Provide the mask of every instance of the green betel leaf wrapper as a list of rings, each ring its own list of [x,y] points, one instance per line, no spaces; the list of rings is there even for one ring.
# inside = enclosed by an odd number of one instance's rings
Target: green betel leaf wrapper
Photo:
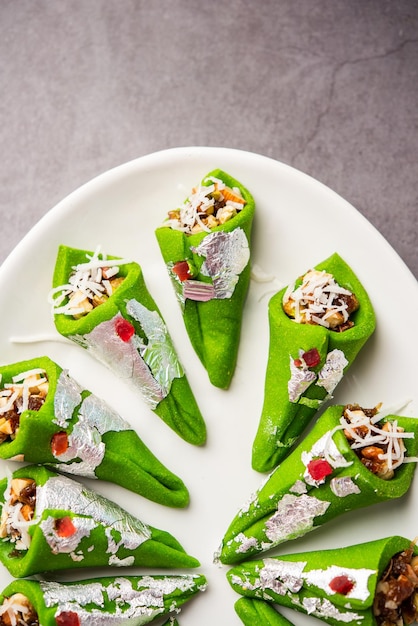
[[[418,419],[406,417],[389,416],[382,420],[409,434],[402,441],[405,447],[405,461],[394,470],[393,477],[387,480],[380,477],[367,468],[351,447],[342,429],[340,422],[345,406],[336,405],[328,408],[318,420],[310,432],[270,475],[260,488],[236,515],[225,534],[217,558],[225,564],[237,563],[285,542],[302,536],[346,512],[370,506],[377,503],[402,497],[410,488],[415,471],[418,449]]]
[[[92,567],[127,567],[131,566],[173,568],[192,568],[200,565],[196,559],[188,555],[178,541],[169,533],[146,524],[111,501],[71,479],[39,466],[28,466],[15,471],[10,479],[0,481],[0,498],[2,513],[0,560],[14,577],[25,577],[40,572]],[[33,515],[25,515],[26,505],[33,511]],[[36,492],[31,491],[31,480],[35,482]],[[16,498],[16,488],[20,496]]]
[[[252,465],[255,470],[268,473],[282,461],[324,402],[330,398],[336,386],[355,359],[358,353],[375,330],[375,314],[369,298],[364,288],[349,266],[338,254],[334,254],[313,269],[331,274],[339,285],[356,295],[360,307],[351,316],[354,325],[343,332],[334,331],[317,324],[297,323],[286,314],[283,307],[283,298],[287,290],[283,289],[271,298],[269,305],[269,318],[270,340],[264,392],[264,401],[258,429],[253,444]],[[298,368],[295,364],[301,355],[313,350],[319,355],[319,363],[313,367]]]
[[[294,626],[289,620],[279,613],[276,610],[272,605],[265,601],[246,597],[243,597],[236,601],[234,607],[236,612],[245,626]]]
[[[212,184],[212,178],[220,180],[230,188],[238,188],[246,204],[233,218],[221,225],[213,227],[210,232],[201,232],[189,234],[173,228],[166,224],[156,229],[156,237],[176,293],[181,304],[185,326],[193,348],[207,371],[211,383],[217,387],[227,389],[231,382],[236,366],[241,330],[243,310],[248,290],[250,278],[250,248],[252,224],[255,210],[254,199],[248,190],[239,182],[222,170],[216,169],[206,175],[200,184],[204,187]],[[175,265],[186,261],[191,269],[190,279],[180,280],[178,275],[173,271]],[[210,298],[204,301],[199,297]]]
[[[125,262],[119,266],[119,275],[124,280],[107,300],[78,319],[64,313],[54,314],[54,320],[58,332],[86,349],[97,359],[140,391],[149,407],[170,426],[181,437],[192,444],[201,445],[206,441],[206,427],[203,419],[158,307],[147,289],[141,268],[136,262]],[[75,267],[88,261],[94,253],[61,245],[59,249],[53,279],[54,291],[66,285]],[[109,261],[117,261],[116,257],[108,257]]]
[[[111,623],[121,625],[129,622],[130,626],[141,626],[180,610],[182,606],[198,594],[206,590],[206,578],[202,575],[160,575],[126,576],[121,575],[117,577],[94,578],[72,583],[59,583],[50,581],[16,580],[6,587],[0,597],[0,620],[2,615],[17,618],[32,610],[39,626],[87,626],[93,624],[107,626]],[[22,624],[27,622],[12,621],[9,623]],[[26,613],[18,610],[23,607],[27,609]],[[24,603],[26,598],[30,608]]]
[[[395,536],[342,548],[291,554],[246,562],[227,571],[227,578],[233,589],[242,596],[270,602],[306,613],[335,626],[346,624],[362,626],[376,626],[377,622],[373,612],[373,604],[375,599],[377,584],[394,556],[411,548],[411,541],[400,536]]]
[[[155,457],[128,423],[101,399],[84,389],[57,364],[46,356],[0,367],[1,388],[12,384],[15,377],[21,378],[25,372],[29,375],[17,385],[20,394],[19,401],[23,402],[27,393],[27,399],[22,410],[11,413],[12,404],[8,402],[0,410],[0,419],[4,416],[18,420],[15,432],[0,441],[0,458],[47,465],[65,473],[112,482],[161,504],[174,507],[185,507],[189,502],[189,493],[182,480],[172,473]],[[47,392],[43,402],[37,409],[29,407],[40,405],[38,390],[47,385]],[[41,381],[46,379],[46,383],[38,383],[37,379],[33,380],[33,372],[38,372]]]

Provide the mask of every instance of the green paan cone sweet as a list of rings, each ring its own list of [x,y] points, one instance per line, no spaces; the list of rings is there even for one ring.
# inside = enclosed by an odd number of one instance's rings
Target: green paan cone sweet
[[[206,578],[202,575],[149,575],[145,576],[123,576],[88,579],[79,582],[63,583],[29,580],[16,580],[5,588],[0,597],[0,622],[6,624],[18,624],[22,626],[87,626],[92,624],[96,626],[114,624],[118,626],[129,622],[129,626],[141,626],[180,609],[187,602],[206,588]]]
[[[397,621],[389,621],[385,624],[398,624],[411,623],[417,618],[416,609],[411,607],[416,592],[418,580],[410,565],[414,552],[410,541],[402,537],[396,536],[342,548],[279,556],[244,563],[229,570],[227,577],[234,590],[246,597],[265,600],[309,614],[333,625],[348,624],[362,626],[383,626],[382,606],[394,591],[398,588],[398,593],[405,588],[403,576],[408,578],[408,586],[413,595],[406,601],[406,610],[414,612],[411,622]],[[384,575],[388,583],[388,589],[378,583]],[[401,552],[402,555],[395,568],[392,559]],[[401,613],[401,609],[393,609],[395,615]],[[389,591],[389,597],[385,594]]]
[[[331,397],[336,386],[363,346],[375,330],[375,316],[371,302],[364,288],[350,268],[338,254],[334,254],[295,283],[294,287],[281,290],[269,302],[270,345],[265,382],[264,401],[259,425],[253,445],[252,460],[253,468],[261,472],[269,472],[283,459],[323,403]]]
[[[182,480],[167,469],[146,446],[130,425],[102,400],[84,389],[57,364],[47,357],[41,357],[0,367],[0,458],[48,465],[66,473],[109,481],[122,486],[151,500],[171,507],[185,507],[189,501],[189,493]]]
[[[60,245],[53,278],[53,289],[50,295],[56,328],[60,334],[84,347],[96,358],[140,391],[150,408],[184,439],[193,444],[202,445],[206,438],[206,427],[183,369],[179,361],[164,321],[146,286],[139,264],[112,257],[105,257],[99,254]]]
[[[14,472],[11,478],[0,481],[0,494],[2,513],[0,553],[0,560],[14,577],[25,577],[40,572],[79,568],[116,566],[120,567],[133,566],[171,568],[183,568],[197,567],[200,562],[187,554],[177,540],[170,533],[149,526],[124,510],[116,504],[75,481],[40,466],[26,466]]]
[[[327,409],[317,421],[311,431],[271,474],[252,498],[235,516],[223,538],[218,557],[222,563],[236,563],[285,542],[304,535],[317,527],[346,512],[403,496],[410,487],[416,467],[418,448],[418,419],[392,416],[377,421],[379,414],[372,410],[337,405]]]
[[[245,626],[293,626],[289,620],[275,610],[275,608],[266,601],[243,597],[235,602],[235,611]]]
[[[251,231],[255,208],[254,200],[249,191],[227,173],[217,169],[207,175],[181,208],[169,212],[169,217],[156,231],[156,236],[182,309],[185,326],[194,349],[207,371],[211,383],[220,388],[228,389],[235,370],[239,346],[243,309],[250,281],[250,249]]]

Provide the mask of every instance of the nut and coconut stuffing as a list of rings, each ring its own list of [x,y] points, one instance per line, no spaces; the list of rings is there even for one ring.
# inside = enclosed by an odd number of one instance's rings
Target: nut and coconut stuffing
[[[11,596],[3,599],[3,603],[0,606],[0,626],[39,626],[39,621],[37,613],[27,597],[20,593],[16,593]]]
[[[389,480],[394,477],[396,469],[405,462],[417,462],[416,458],[406,457],[406,450],[403,440],[404,438],[413,437],[413,433],[406,432],[397,424],[396,420],[382,422],[382,418],[379,414],[380,405],[372,409],[364,409],[357,405],[345,405],[341,423],[344,433],[350,445],[365,467],[378,477],[384,480]]]
[[[359,307],[359,303],[355,295],[347,289],[340,286],[331,274],[324,271],[310,270],[302,278],[300,286],[291,285],[286,291],[283,298],[283,308],[286,314],[297,323],[306,324],[320,325],[337,332],[342,332],[352,327],[355,323],[349,318]]]
[[[402,626],[414,623],[418,618],[418,557],[414,555],[414,544],[408,549],[398,554],[393,557],[377,585],[373,607],[373,612],[378,626]]]
[[[3,385],[0,391],[0,443],[13,440],[15,438],[18,431],[20,420],[20,416],[24,411],[29,410],[38,411],[44,403],[47,395],[49,386],[46,372],[42,369],[35,369],[29,371],[23,372],[13,377],[12,382]]]
[[[52,307],[53,314],[63,314],[71,316],[75,319],[80,319],[99,306],[107,301],[124,281],[124,277],[120,275],[120,266],[130,261],[121,259],[111,260],[101,253],[99,248],[91,255],[86,255],[88,260],[73,267],[67,284],[56,287],[50,291],[48,300]]]
[[[209,232],[214,228],[224,224],[232,219],[243,209],[246,202],[239,188],[230,188],[221,179],[210,177],[203,182],[211,184],[195,187],[184,205],[168,212],[168,218],[163,224],[190,235],[204,231]]]
[[[10,541],[14,546],[17,551],[27,550],[30,545],[30,536],[28,532],[28,528],[31,524],[34,516],[36,501],[36,484],[34,480],[29,478],[12,478],[9,483],[5,493],[5,502],[3,507],[0,525],[0,538]]]

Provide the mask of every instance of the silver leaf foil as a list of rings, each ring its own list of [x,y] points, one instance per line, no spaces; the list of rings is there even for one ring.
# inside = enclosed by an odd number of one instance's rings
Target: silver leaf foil
[[[255,580],[251,582],[249,573],[244,571],[240,576],[233,576],[232,583],[255,591],[257,597],[268,599],[274,599],[270,592],[289,598],[294,606],[300,607],[309,614],[321,618],[333,618],[339,622],[349,624],[362,621],[363,617],[355,612],[349,610],[349,603],[350,599],[365,601],[369,598],[368,581],[374,571],[361,568],[341,568],[337,566],[331,566],[323,570],[315,570],[305,571],[306,561],[285,561],[278,558],[267,558],[262,561],[262,565]],[[343,574],[355,581],[353,588],[347,595],[347,606],[339,608],[334,605],[330,599],[334,594],[329,585],[332,579]],[[305,583],[309,588],[313,586],[323,590],[330,597],[302,597],[298,595]]]
[[[62,537],[57,534],[56,529],[56,517],[49,516],[41,522],[40,526],[44,536],[53,553],[54,554],[63,553],[70,554],[75,553],[82,539],[89,536],[91,532],[97,525],[96,521],[91,518],[74,518],[73,525],[74,523],[75,530],[74,534],[69,537]],[[82,560],[83,556],[82,553],[79,560]]]
[[[136,300],[130,299],[126,304],[128,314],[139,322],[147,338],[147,343],[141,348],[141,356],[151,371],[154,378],[160,387],[165,398],[170,391],[174,378],[180,378],[184,375],[184,371],[178,359],[166,326],[158,312],[149,310]]]
[[[241,228],[237,228],[230,232],[216,231],[206,236],[197,247],[192,248],[193,252],[205,257],[205,261],[202,265],[201,270],[202,274],[212,278],[215,294],[215,298],[220,299],[230,298],[234,291],[240,275],[250,260],[250,255],[249,244],[245,233]]]
[[[95,478],[95,470],[102,462],[105,452],[105,445],[102,440],[102,435],[110,431],[117,432],[131,429],[130,425],[102,400],[91,393],[81,401],[80,387],[70,378],[66,372],[61,372],[57,387],[60,407],[67,407],[64,420],[64,411],[60,412],[58,419],[53,420],[63,427],[68,427],[70,419],[78,405],[74,406],[77,394],[80,405],[76,414],[77,421],[68,437],[68,448],[63,454],[55,455],[59,462],[51,465],[58,467],[62,466],[64,472]],[[78,393],[73,393],[77,387]]]
[[[76,550],[82,538],[89,535],[88,531],[97,526],[103,526],[107,537],[107,552],[110,558],[118,553],[120,547],[133,550],[151,537],[151,531],[149,527],[122,509],[116,504],[88,489],[79,483],[63,476],[50,477],[45,484],[37,487],[37,494],[35,514],[35,521],[42,516],[43,511],[49,510],[70,511],[75,514],[83,517],[73,517],[72,521],[77,530],[75,539],[62,537],[51,529],[51,524],[47,519],[40,523],[46,540],[54,552],[72,552]],[[114,538],[114,532],[119,537],[118,542]],[[89,549],[95,549],[92,544]],[[71,539],[71,546],[67,543]]]
[[[318,458],[331,457],[330,460],[332,467],[337,468],[346,466],[347,462],[345,458],[338,448],[330,434],[332,433],[327,432],[318,439],[312,446],[310,451],[302,454],[303,463],[306,465],[314,458]]]
[[[295,403],[297,402],[307,389],[316,379],[316,373],[306,368],[300,368],[295,365],[294,360],[290,355],[290,371],[291,375],[288,384],[288,393],[290,402]]]
[[[330,587],[330,584],[333,579],[340,576],[345,576],[349,579],[355,582],[352,589],[346,595],[347,600],[356,600],[365,601],[371,596],[368,587],[369,577],[376,573],[375,571],[363,568],[351,568],[332,565],[324,569],[311,570],[304,573],[303,577],[308,585],[313,585],[318,588],[323,590],[327,595],[331,596],[335,594]]]
[[[206,302],[216,297],[215,290],[213,284],[201,281],[195,280],[187,280],[183,282],[182,301],[183,302],[188,299],[201,302]]]
[[[273,516],[266,522],[266,536],[274,545],[291,538],[295,538],[303,535],[312,529],[315,518],[324,514],[329,506],[329,502],[319,500],[312,496],[305,494],[298,495],[286,494],[278,502],[277,509]]]
[[[350,495],[355,494],[359,494],[362,492],[358,486],[350,476],[344,476],[342,477],[336,477],[330,480],[330,487],[332,491],[336,496],[341,498]]]
[[[131,429],[130,425],[114,410],[101,399],[91,393],[83,401],[79,410],[79,419],[88,424],[91,428],[95,428],[101,435],[111,431],[118,432]]]
[[[93,478],[96,478],[95,469],[102,463],[105,453],[105,445],[101,438],[99,431],[84,421],[80,421],[75,424],[72,432],[68,437],[68,449],[62,454],[54,456],[60,461],[51,465],[67,473]]]
[[[277,594],[283,596],[289,593],[297,593],[301,588],[303,584],[303,580],[302,575],[306,562],[288,562],[277,559],[269,558],[263,559],[263,566],[260,570],[259,575],[259,580],[257,585],[262,591],[269,590],[273,591]]]
[[[116,320],[124,319],[119,312],[115,317],[99,324],[89,333],[83,336],[71,336],[72,340],[86,348],[94,357],[115,372],[119,377],[128,381],[140,390],[146,402],[154,409],[165,396],[162,388],[153,375],[140,353],[143,343],[142,339],[135,335],[127,341],[121,340],[115,329]]]
[[[290,355],[290,369],[291,375],[288,384],[289,401],[294,402],[299,402],[309,404],[311,401],[314,408],[318,408],[326,400],[314,400],[304,399],[303,395],[308,387],[315,381],[316,385],[325,389],[330,397],[343,376],[344,370],[348,363],[343,352],[337,348],[327,354],[326,361],[319,373],[317,375],[312,371],[307,368],[296,366],[292,357]]]
[[[351,625],[355,623],[359,624],[363,621],[364,616],[353,611],[346,609],[340,610],[326,598],[303,598],[302,603],[297,596],[292,604],[301,606],[308,614],[323,619],[331,618],[339,622]]]
[[[236,553],[245,553],[248,551],[258,547],[258,542],[257,538],[253,537],[248,537],[243,533],[239,533],[233,540],[238,544],[238,548],[236,549]]]
[[[342,378],[344,370],[344,368],[349,364],[343,352],[339,349],[335,349],[327,354],[326,361],[318,375],[317,385],[323,387],[330,394],[332,394],[335,388]]]
[[[76,408],[81,404],[82,398],[81,394],[82,390],[78,383],[71,378],[66,371],[62,371],[57,381],[57,383],[54,398],[54,413],[55,417],[54,422],[63,428],[67,427],[71,419]]]
[[[184,592],[194,587],[194,576],[166,576],[158,579],[146,575],[139,580],[118,577],[106,584],[99,582],[80,584],[62,585],[58,583],[41,581],[40,585],[43,592],[45,604],[48,608],[55,608],[55,616],[65,612],[73,612],[78,615],[81,626],[118,626],[129,622],[133,626],[141,626],[165,612],[164,600],[166,596],[178,590]],[[177,602],[173,600],[173,611],[177,606]]]

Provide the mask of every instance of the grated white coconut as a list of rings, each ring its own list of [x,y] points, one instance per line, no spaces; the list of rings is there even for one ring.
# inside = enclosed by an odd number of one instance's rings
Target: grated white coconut
[[[13,383],[6,383],[0,393],[0,415],[4,414],[13,409],[15,403],[20,397],[22,401],[17,410],[19,414],[28,409],[30,395],[32,389],[48,383],[45,370],[41,368],[34,368],[34,369],[19,373],[12,378]],[[1,402],[1,398],[9,398],[6,403]]]
[[[310,321],[328,328],[329,326],[327,319],[339,312],[343,317],[345,323],[349,317],[347,303],[341,301],[338,297],[342,295],[352,296],[352,292],[340,286],[335,280],[332,274],[323,271],[313,270],[309,270],[303,277],[302,284],[296,287],[295,284],[289,286],[285,292],[283,298],[283,306],[291,302],[294,307],[294,317],[296,322],[300,323],[305,320]]]
[[[211,229],[202,221],[201,216],[210,213],[210,209],[215,205],[215,198],[210,196],[216,191],[220,192],[222,197],[222,190],[228,189],[222,180],[215,177],[209,177],[205,179],[204,183],[208,182],[213,183],[208,185],[203,184],[193,189],[193,190],[185,203],[177,207],[178,217],[167,219],[163,224],[186,234],[193,234],[195,225],[198,225],[202,231],[210,233]],[[225,205],[236,211],[242,210],[243,204],[226,198]],[[233,186],[232,190],[236,196],[242,197],[241,189]]]
[[[381,428],[378,424],[383,418],[378,411],[377,415],[371,418],[366,415],[363,410],[359,409],[354,410],[346,409],[348,420],[342,415],[340,422],[329,434],[328,441],[325,452],[325,457],[332,466],[332,459],[329,449],[333,434],[339,430],[346,430],[352,440],[350,447],[354,450],[364,448],[378,444],[387,447],[387,452],[378,455],[378,459],[386,461],[388,470],[395,470],[404,463],[413,462],[418,462],[418,457],[408,457],[402,439],[414,438],[414,433],[410,432],[405,432],[398,424],[397,420],[385,422],[385,429]],[[356,429],[361,427],[366,429],[366,434],[359,435]]]
[[[12,626],[27,626],[28,623],[26,618],[33,614],[33,610],[26,596],[20,593],[16,593],[8,598],[4,598],[1,606],[0,607],[0,617],[7,614],[8,622]]]
[[[60,314],[71,315],[71,316],[83,314],[85,311],[84,307],[78,306],[87,299],[91,300],[94,296],[111,295],[112,291],[109,279],[115,276],[120,272],[120,266],[133,262],[131,260],[125,259],[109,259],[99,250],[101,250],[99,245],[92,255],[85,254],[88,260],[84,263],[78,264],[72,267],[73,272],[69,278],[68,283],[54,288],[49,292],[48,301],[52,306],[52,311],[54,315]],[[105,280],[103,277],[103,268],[107,268],[106,273]]]

